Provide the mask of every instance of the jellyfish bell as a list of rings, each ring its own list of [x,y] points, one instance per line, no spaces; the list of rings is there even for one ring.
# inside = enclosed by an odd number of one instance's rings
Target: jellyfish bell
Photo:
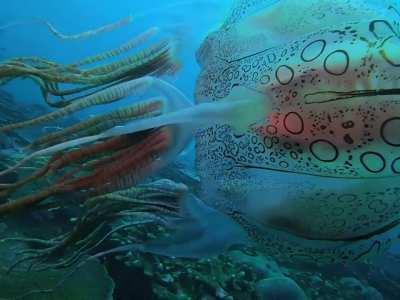
[[[363,260],[382,253],[397,239],[399,212],[398,206],[400,154],[395,141],[400,134],[400,127],[394,126],[400,115],[397,61],[399,57],[396,49],[400,44],[398,25],[399,14],[394,1],[377,2],[351,1],[240,1],[222,28],[210,34],[196,54],[202,70],[197,82],[196,97],[199,104],[212,99],[217,102],[233,93],[233,89],[239,86],[261,91],[271,107],[262,126],[250,129],[244,135],[236,135],[229,126],[217,125],[197,133],[197,168],[204,188],[202,198],[208,205],[215,205],[206,188],[214,185],[220,195],[236,195],[219,208],[231,214],[240,222],[245,222],[250,234],[263,244],[269,254],[286,259],[302,259],[310,261],[333,262],[347,260]]]

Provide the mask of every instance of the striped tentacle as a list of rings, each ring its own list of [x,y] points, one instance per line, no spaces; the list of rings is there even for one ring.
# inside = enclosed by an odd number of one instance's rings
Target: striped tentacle
[[[131,201],[134,206],[132,206],[132,210],[137,211],[139,210],[147,212],[158,212],[172,214],[179,217],[181,204],[180,201],[181,197],[188,192],[188,187],[183,184],[174,182],[166,179],[162,179],[151,183],[148,185],[137,186],[100,196],[92,198],[95,202],[99,198],[108,196],[114,199],[118,199],[121,201]]]
[[[64,40],[73,40],[84,39],[103,33],[109,32],[119,28],[123,26],[127,25],[132,22],[133,18],[132,16],[128,16],[113,23],[107,24],[98,28],[85,31],[77,34],[69,35],[64,34],[57,30],[50,22],[43,20],[42,21],[56,37],[57,37]]]
[[[16,182],[11,184],[7,184],[2,186],[0,184],[0,197],[6,197],[17,190],[17,189],[30,183],[36,180],[45,176],[50,171],[50,167],[53,162],[56,161],[56,156],[53,156],[49,163],[39,169],[32,174]]]
[[[170,137],[168,131],[161,130],[146,137],[143,142],[136,144],[119,154],[119,160],[100,167],[91,174],[85,177],[62,182],[52,186],[38,193],[17,199],[0,205],[0,217],[6,215],[18,212],[29,207],[36,205],[52,196],[80,190],[84,190],[88,189],[98,195],[126,188],[135,185],[147,174],[158,168],[158,164],[155,161],[159,154],[166,150],[170,144]]]
[[[107,177],[106,171],[102,177],[107,180],[105,184],[100,184],[99,180],[95,185],[96,189],[94,194],[101,194],[113,192],[137,185],[139,181],[149,174],[161,167],[162,162],[158,160],[160,154],[167,150],[170,145],[170,137],[169,133],[165,131],[161,131],[151,144],[145,146],[144,151],[138,153],[127,160],[127,165],[125,165],[119,160],[119,165],[115,166],[114,173],[119,175],[115,176],[111,176]]]
[[[171,64],[173,60],[173,46],[170,41],[164,41],[153,46],[138,53],[116,62],[103,66],[93,68],[76,73],[60,72],[56,69],[44,70],[29,67],[6,65],[0,67],[0,77],[13,76],[24,76],[31,75],[39,77],[44,81],[53,82],[80,84],[99,85],[108,83],[119,79],[129,74],[134,74],[136,78],[152,72],[167,64]],[[143,70],[147,71],[143,74]]]
[[[86,164],[84,166],[85,169],[90,170],[95,170],[99,171],[100,170],[106,165],[112,165],[114,164],[116,160],[121,159],[121,156],[128,152],[139,143],[142,142],[143,138],[147,133],[145,132],[140,132],[142,133],[137,133],[133,136],[137,139],[125,147],[122,147],[118,149],[115,149],[114,153],[109,153],[109,155],[105,155],[101,157],[98,159],[93,159]]]
[[[104,52],[84,59],[75,63],[66,66],[66,68],[76,68],[80,67],[84,65],[91,64],[98,62],[115,57],[124,53],[143,44],[147,41],[153,36],[158,33],[159,29],[156,27],[151,27],[134,38],[115,49]]]
[[[180,216],[179,210],[180,208],[178,199],[174,198],[170,198],[167,202],[164,197],[164,201],[148,200],[137,199],[124,196],[117,193],[119,192],[115,192],[107,195],[98,196],[90,199],[93,201],[114,201],[125,202],[130,204],[130,211],[122,212],[118,215],[123,217],[124,213],[130,213],[132,212],[139,213],[137,212],[155,213],[176,217]]]
[[[139,78],[139,79],[123,83],[84,98],[63,108],[37,118],[17,123],[6,125],[0,128],[0,132],[3,132],[32,126],[39,125],[43,123],[50,122],[69,115],[73,113],[93,106],[111,103],[119,100],[131,94],[136,94],[145,89],[149,84],[147,78]]]
[[[11,64],[17,62],[17,63],[21,63],[21,62],[27,65],[29,65],[36,68],[51,68],[58,67],[59,65],[51,61],[38,57],[33,56],[31,57],[19,57],[10,59],[2,63],[5,64]]]
[[[48,134],[38,139],[31,144],[28,148],[48,147],[71,138],[71,136],[80,137],[87,135],[94,135],[127,121],[131,121],[138,118],[143,118],[160,114],[159,110],[162,106],[163,100],[152,99],[124,108],[123,108],[107,114],[91,118],[89,120],[83,121],[72,126],[56,132]]]
[[[23,62],[29,65],[32,65],[37,68],[55,68],[59,67],[59,64],[55,63],[55,62],[38,57],[31,56],[33,57],[20,57],[14,58],[9,61],[13,62],[11,61]]]
[[[38,204],[48,198],[55,195],[74,191],[75,189],[74,183],[78,180],[73,179],[67,182],[62,182],[54,185],[35,194],[19,198],[0,205],[0,217],[5,215],[14,213],[32,206]],[[129,145],[132,141],[133,136],[125,135],[126,136],[121,136],[110,139],[102,143],[91,145],[82,149],[69,152],[60,158],[53,161],[47,169],[47,172],[61,168],[66,165],[92,156],[94,154],[112,149],[116,149],[116,147],[123,147]]]
[[[103,121],[96,126],[84,129],[83,131],[79,133],[78,137],[91,136],[99,134],[107,130],[120,125],[125,124],[137,119],[148,118],[160,115],[162,112],[161,108],[163,102],[161,101],[158,103],[154,103],[154,106],[148,108],[155,110],[142,111],[140,115],[134,116],[130,116],[130,112],[129,109],[123,113],[119,116],[116,114],[111,118]]]
[[[66,71],[80,74],[81,72],[78,68],[84,65],[96,63],[105,60],[115,57],[119,55],[143,44],[149,39],[156,34],[160,30],[156,27],[152,27],[147,30],[143,32],[126,43],[115,49],[104,52],[84,59],[75,63],[64,66],[55,64],[55,63],[50,64],[53,68],[59,72]],[[87,90],[92,89],[98,86],[97,84],[85,85],[86,86],[71,89],[63,90],[62,91],[58,89],[57,85],[52,82],[46,82],[42,80],[39,80],[39,84],[41,87],[43,95],[47,103],[51,106],[56,107],[60,107],[60,103],[55,103],[51,102],[48,98],[48,94],[51,94],[55,96],[64,96],[83,92]],[[35,59],[34,62],[40,61],[41,63],[41,59]],[[66,103],[65,99],[62,103]],[[50,62],[44,61],[46,63]]]
[[[147,70],[147,74],[169,64],[174,65],[173,47],[170,41],[165,41],[126,58],[120,61],[103,66],[81,71],[77,70],[73,72],[69,72],[64,68],[61,73],[59,68],[49,68],[41,69],[22,63],[11,62],[11,63],[0,64],[0,78],[11,77],[21,77],[36,76],[47,82],[69,83],[74,84],[97,85],[105,84],[120,79],[129,75],[135,75],[136,78],[144,75],[142,70]]]
[[[97,166],[91,175],[90,175],[67,184],[72,184],[77,189],[86,189],[97,190],[98,193],[103,187],[104,189],[101,193],[109,192],[135,185],[142,177],[151,164],[155,156],[159,154],[168,147],[170,140],[168,132],[164,130],[160,130],[150,134],[144,138],[144,140],[129,147],[120,152],[113,155],[113,159],[108,163]],[[105,189],[108,185],[110,188]],[[130,182],[126,182],[129,178]],[[120,177],[120,180],[115,179]],[[124,176],[127,174],[131,176]]]
[[[53,186],[42,191],[36,194],[25,197],[20,198],[16,200],[10,201],[0,205],[0,217],[18,212],[34,205],[41,202],[49,197],[58,194],[63,190],[58,186]]]
[[[82,72],[82,76],[94,76],[94,83],[98,83],[102,80],[104,76],[109,77],[117,78],[128,71],[135,73],[135,69],[139,69],[145,66],[153,66],[153,68],[159,68],[161,64],[157,61],[168,61],[171,53],[170,54],[172,45],[170,41],[163,41],[147,49],[145,49],[133,55],[127,57],[119,61],[103,66],[93,68]]]
[[[46,165],[31,175],[15,183],[7,185],[0,193],[0,196],[6,196],[23,186],[46,176],[57,170],[61,169],[66,166],[74,163],[78,163],[88,159],[92,159],[95,155],[106,153],[110,151],[117,151],[132,144],[137,138],[133,135],[124,135],[112,138],[111,138],[103,142],[87,146],[83,148],[70,151],[64,154],[56,153]]]

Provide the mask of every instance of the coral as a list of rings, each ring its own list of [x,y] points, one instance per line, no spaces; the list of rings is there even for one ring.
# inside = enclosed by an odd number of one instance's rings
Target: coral
[[[306,300],[307,298],[303,290],[298,286],[296,282],[291,279],[287,277],[277,277],[273,278],[269,278],[261,280],[257,283],[256,290],[257,298],[261,300],[267,299],[276,300]]]
[[[11,268],[13,269],[20,264],[30,262],[30,270],[41,270],[65,268],[76,265],[87,255],[95,254],[97,249],[102,247],[104,243],[118,232],[125,231],[132,227],[138,227],[144,224],[160,222],[161,218],[157,212],[165,216],[178,216],[178,202],[180,198],[187,190],[186,186],[167,180],[160,180],[152,183],[92,198],[86,201],[82,207],[82,216],[75,220],[73,228],[68,232],[52,238],[41,239],[37,238],[20,238],[16,237],[0,240],[0,242],[18,241],[29,244],[30,248],[17,253],[19,258]]]
[[[229,252],[229,255],[235,263],[246,265],[251,267],[259,276],[267,278],[268,277],[275,277],[284,276],[277,263],[273,260],[260,255],[255,256],[247,255],[240,251],[235,251]]]
[[[364,289],[362,293],[363,300],[382,300],[384,299],[381,293],[376,289],[372,287],[368,287]]]
[[[350,291],[359,292],[360,292],[364,289],[364,285],[357,279],[353,277],[344,277],[340,279],[340,283],[346,288]]]

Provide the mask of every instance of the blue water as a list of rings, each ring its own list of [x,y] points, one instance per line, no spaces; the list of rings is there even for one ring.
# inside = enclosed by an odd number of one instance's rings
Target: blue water
[[[188,95],[192,95],[198,70],[194,55],[203,38],[212,30],[217,28],[223,22],[230,5],[230,0],[223,0],[167,1],[163,0],[145,1],[101,1],[89,0],[85,1],[73,0],[62,3],[47,0],[41,1],[25,0],[8,2],[0,11],[0,24],[6,25],[12,22],[28,20],[33,17],[40,17],[50,22],[58,30],[65,34],[74,34],[115,22],[132,14],[134,18],[132,23],[117,30],[84,40],[70,41],[62,41],[51,34],[46,27],[40,24],[30,24],[20,25],[0,31],[1,47],[5,48],[3,58],[18,56],[40,56],[62,63],[70,63],[74,61],[118,46],[151,26],[160,26],[162,34],[176,35],[181,43],[179,56],[183,62],[183,69],[178,77],[171,80]],[[19,81],[8,87],[21,101],[40,103],[40,94],[33,84]]]
[[[251,248],[229,258],[194,260],[184,260],[132,253],[129,264],[123,265],[116,257],[101,262],[107,267],[108,275],[96,269],[91,277],[92,269],[88,268],[89,276],[79,274],[66,288],[66,297],[61,299],[58,293],[54,299],[90,300],[173,299],[255,299],[256,284],[265,277],[286,280],[282,293],[286,298],[275,298],[286,300],[296,299],[298,290],[305,292],[309,299],[350,299],[380,300],[382,295],[387,299],[400,299],[399,256],[400,246],[395,245],[389,255],[379,259],[374,266],[365,264],[316,267],[303,264],[278,264],[271,258]],[[162,77],[181,90],[192,101],[197,78],[200,70],[195,57],[195,53],[207,35],[221,26],[228,14],[233,0],[178,0],[174,1],[160,0],[137,1],[127,0],[72,0],[68,1],[42,0],[16,0],[5,3],[0,10],[0,60],[22,57],[35,56],[66,64],[115,48],[152,26],[160,27],[158,38],[168,37],[177,41],[177,55],[183,66],[176,75]],[[58,215],[34,213],[28,217],[6,220],[0,219],[0,238],[9,234],[6,228],[21,228],[21,236],[30,237],[41,236],[42,231],[51,230],[53,226],[60,226],[59,234],[70,225],[61,224],[65,219],[72,222],[81,215],[75,214],[78,209],[70,207]],[[29,107],[34,104],[45,106],[40,90],[36,84],[29,80],[16,80],[0,88],[9,93],[21,107]],[[53,35],[45,25],[32,22],[32,18],[40,18],[49,22],[63,34],[75,34],[100,27],[117,21],[131,15],[134,20],[129,24],[109,32],[85,39],[73,40],[62,40]],[[3,248],[0,240],[0,300],[3,300],[2,287],[18,289],[18,285],[9,284],[1,260],[17,253],[18,248]],[[125,103],[128,99],[111,105],[95,107],[74,114],[74,118],[82,120],[104,113]],[[194,142],[177,158],[183,169],[193,176],[194,170]],[[108,297],[96,296],[101,287],[92,287],[97,281],[112,286],[110,277],[116,282],[115,294]],[[195,216],[207,226],[220,226],[219,220],[207,219],[207,214],[199,213]],[[81,299],[70,291],[82,282],[85,296]],[[22,290],[26,290],[25,284],[33,279],[28,275],[17,278]],[[182,234],[203,234],[189,224]],[[171,293],[168,297],[157,294],[158,284]],[[32,296],[25,299],[48,300],[53,296]],[[25,131],[25,135],[43,133],[39,127],[31,131]],[[48,279],[38,278],[34,288],[46,281],[51,277],[45,273]],[[13,149],[7,149],[3,154],[15,154]],[[159,248],[153,253],[170,253]],[[271,285],[278,290],[281,283],[277,282]],[[68,195],[61,201],[67,201],[75,196]],[[283,192],[279,186],[269,190],[280,189],[275,195]],[[181,287],[182,291],[181,298],[176,294]],[[21,159],[21,152],[17,153],[16,159]],[[207,242],[209,236],[201,236]],[[139,232],[144,235],[153,232]],[[178,249],[179,254],[186,249]],[[206,253],[211,249],[202,249]],[[193,275],[185,276],[192,271]],[[29,172],[28,168],[21,172]],[[205,212],[210,213],[207,206]]]

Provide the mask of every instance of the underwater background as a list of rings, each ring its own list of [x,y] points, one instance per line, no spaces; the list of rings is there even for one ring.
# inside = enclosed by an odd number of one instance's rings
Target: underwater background
[[[142,148],[131,148],[130,142],[139,143],[145,137],[134,136],[122,150],[113,144],[103,152],[94,149],[93,156],[82,161],[72,157],[52,157],[53,165],[48,165],[48,157],[36,156],[27,166],[0,176],[0,204],[6,203],[11,194],[17,199],[26,195],[31,201],[39,201],[38,191],[44,191],[50,199],[45,199],[38,208],[0,217],[0,299],[58,299],[62,300],[143,299],[336,299],[400,299],[400,249],[396,246],[373,263],[344,263],[325,265],[316,265],[300,262],[281,262],[254,246],[233,247],[221,254],[206,258],[180,258],[148,253],[130,248],[117,248],[169,235],[157,213],[175,216],[180,197],[189,190],[198,190],[200,184],[195,168],[195,145],[192,141],[175,161],[137,185],[127,179],[123,190],[102,190],[99,194],[87,196],[86,192],[103,184],[100,177],[80,168],[87,165],[94,168],[102,164],[112,168],[113,159],[134,157]],[[51,107],[43,100],[45,91],[74,88],[75,81],[51,85],[32,79],[30,69],[49,70],[50,77],[63,73],[75,78],[91,77],[70,64],[118,47],[156,25],[160,32],[153,42],[138,46],[139,51],[166,38],[173,41],[173,58],[165,57],[161,46],[159,61],[167,60],[166,65],[157,66],[158,61],[128,71],[122,76],[97,85],[81,81],[76,86],[91,86],[88,90],[57,98],[60,103],[104,91],[116,84],[128,82],[135,73],[159,76],[179,89],[192,101],[200,68],[196,60],[196,52],[209,33],[219,28],[226,19],[234,0],[217,0],[167,1],[163,0],[141,1],[118,0],[114,1],[72,0],[66,2],[46,0],[15,0],[2,5],[0,12],[0,63],[25,69],[16,75],[17,80],[0,82],[0,125],[6,125],[29,120],[67,106],[63,104]],[[107,104],[101,103],[86,109],[81,108],[64,118],[53,118],[50,123],[33,126],[22,130],[0,132],[0,172],[26,157],[26,147],[40,136],[56,133],[77,123],[102,115],[129,104],[129,98]],[[156,109],[145,107],[124,117],[118,116],[112,126],[100,120],[92,127],[85,127],[83,132],[97,134],[109,128],[142,115],[158,115],[158,103],[154,100]],[[106,32],[96,32],[96,28],[100,28],[106,24],[114,24],[119,20],[126,21]],[[67,140],[76,133],[70,133],[55,143],[43,142],[47,147]],[[38,175],[27,182],[14,185],[33,173]],[[57,184],[66,182],[75,188],[70,190]],[[100,57],[93,66],[101,66],[106,59]],[[91,35],[71,37],[90,30],[94,30]],[[152,158],[140,155],[135,162]],[[153,99],[154,95],[150,92],[142,99]],[[29,57],[42,57],[46,62],[34,60]],[[129,57],[128,51],[121,50],[122,57]],[[121,250],[107,255],[107,251],[116,248]],[[106,58],[118,62],[112,53]],[[151,132],[156,139],[164,136]],[[91,198],[83,203],[82,196]],[[133,65],[142,59],[134,58]],[[85,155],[78,149],[76,155]],[[8,77],[0,72],[2,79]]]

